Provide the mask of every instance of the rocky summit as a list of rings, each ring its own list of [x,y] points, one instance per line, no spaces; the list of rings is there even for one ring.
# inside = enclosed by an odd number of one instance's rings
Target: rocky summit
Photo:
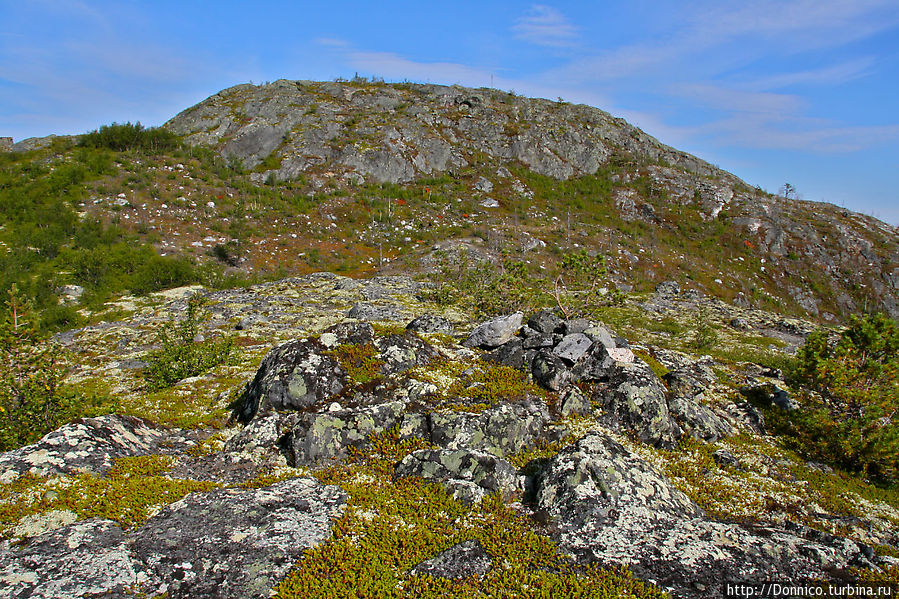
[[[233,290],[180,289],[131,301],[131,317],[57,335],[80,364],[69,376],[81,389],[102,387],[119,398],[119,414],[81,418],[28,445],[0,455],[0,597],[155,597],[458,596],[529,595],[537,589],[569,597],[611,592],[635,596],[718,597],[724,580],[752,582],[774,579],[870,580],[895,568],[899,507],[895,496],[787,450],[767,428],[765,418],[804,409],[779,370],[754,363],[676,349],[668,330],[700,308],[720,329],[719,346],[744,351],[766,338],[772,355],[789,355],[814,325],[666,289],[608,309],[605,320],[566,318],[549,309],[480,320],[425,299],[427,285],[400,276],[354,281],[325,273]],[[206,339],[239,334],[236,354],[229,362],[162,392],[146,390],[141,372],[159,326],[184,318],[186,302],[202,295],[207,316],[197,333]],[[349,317],[377,289],[369,314],[397,314],[396,320]]]

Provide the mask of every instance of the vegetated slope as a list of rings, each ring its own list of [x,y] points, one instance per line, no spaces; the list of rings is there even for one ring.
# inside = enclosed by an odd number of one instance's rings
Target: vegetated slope
[[[359,79],[349,82],[321,83],[283,80],[259,86],[245,84],[226,89],[173,118],[166,126],[192,144],[210,145],[234,164],[253,170],[249,178],[258,183],[299,182],[334,221],[366,215],[372,222],[362,237],[393,259],[422,241],[479,235],[492,250],[520,251],[540,240],[552,248],[581,246],[606,255],[619,283],[640,286],[672,277],[733,301],[829,318],[876,307],[899,317],[899,247],[896,229],[877,220],[827,204],[797,201],[771,195],[697,158],[664,145],[624,121],[592,107],[523,97],[495,90],[412,84],[384,84]],[[389,211],[371,202],[387,199],[415,205],[391,214],[393,227],[375,226]],[[552,258],[536,252],[533,263]]]

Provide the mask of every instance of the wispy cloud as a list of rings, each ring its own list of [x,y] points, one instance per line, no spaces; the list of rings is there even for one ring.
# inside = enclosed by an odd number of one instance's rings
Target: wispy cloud
[[[518,38],[537,45],[557,48],[574,46],[578,41],[578,29],[560,12],[551,6],[540,4],[533,4],[526,14],[520,17],[512,28]]]
[[[753,88],[766,90],[775,89],[797,85],[839,85],[872,74],[876,61],[871,57],[865,57],[821,68],[783,73],[755,79],[748,85]]]

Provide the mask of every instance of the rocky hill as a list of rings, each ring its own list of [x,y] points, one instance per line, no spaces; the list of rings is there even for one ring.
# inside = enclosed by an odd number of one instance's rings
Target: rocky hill
[[[22,141],[0,155],[0,283],[11,291],[0,326],[0,441],[9,450],[0,454],[0,597],[117,597],[220,598],[586,596],[721,597],[722,582],[811,579],[835,584],[899,580],[899,442],[895,433],[898,334],[889,318],[852,321],[851,336],[837,327],[856,313],[880,310],[899,318],[899,240],[895,227],[835,207],[772,196],[595,108],[521,97],[494,90],[356,81],[325,83],[282,81],[229,88],[176,116],[142,148],[139,127],[122,127],[97,146],[86,137]],[[849,352],[827,357],[846,338]],[[41,341],[32,321],[54,337]]]
[[[74,355],[70,385],[115,397],[118,414],[81,419],[0,457],[0,597],[270,597],[410,596],[595,595],[717,597],[723,580],[760,581],[772,579],[875,580],[896,568],[899,507],[897,496],[789,451],[766,427],[766,418],[805,409],[776,368],[726,357],[762,355],[768,364],[792,351],[814,325],[668,288],[604,311],[603,322],[561,318],[550,311],[508,314],[479,324],[463,313],[421,299],[429,287],[405,276],[356,280],[325,273],[235,290],[180,289],[129,301],[130,318],[61,334],[57,338]],[[226,364],[161,390],[148,389],[143,373],[160,328],[185,318],[187,304],[200,292],[208,314],[193,344],[236,335],[235,353]],[[673,323],[687,324],[700,308],[721,334],[712,355],[695,356],[682,336],[671,336]]]
[[[341,190],[351,202],[371,195],[364,183],[388,183],[414,189],[416,209],[407,219],[416,227],[445,225],[436,238],[453,238],[453,230],[434,216],[471,219],[486,228],[505,231],[510,248],[533,245],[524,234],[556,247],[583,246],[607,256],[622,285],[674,278],[745,305],[760,305],[831,318],[874,307],[899,317],[899,244],[896,229],[875,219],[827,204],[793,201],[764,192],[695,157],[666,146],[636,128],[594,107],[527,98],[495,90],[429,85],[375,83],[364,81],[325,83],[283,80],[261,86],[241,85],[223,91],[174,117],[166,126],[192,143],[210,146],[255,172],[249,176],[258,183],[302,179],[314,189]]]

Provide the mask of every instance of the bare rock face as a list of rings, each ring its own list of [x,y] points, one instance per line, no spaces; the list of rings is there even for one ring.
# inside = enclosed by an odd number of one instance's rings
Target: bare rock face
[[[480,325],[473,330],[464,344],[469,347],[496,348],[511,340],[522,326],[523,315],[520,311],[513,314],[494,318]]]
[[[653,467],[603,433],[595,432],[587,435],[552,459],[538,484],[537,504],[552,516],[561,548],[574,554],[581,562],[596,562],[607,565],[628,565],[640,578],[652,580],[682,596],[703,597],[720,596],[721,580],[759,581],[780,579],[825,578],[828,570],[869,564],[864,549],[852,541],[820,534],[803,536],[798,528],[790,531],[774,528],[754,529],[708,520],[702,510]]]

